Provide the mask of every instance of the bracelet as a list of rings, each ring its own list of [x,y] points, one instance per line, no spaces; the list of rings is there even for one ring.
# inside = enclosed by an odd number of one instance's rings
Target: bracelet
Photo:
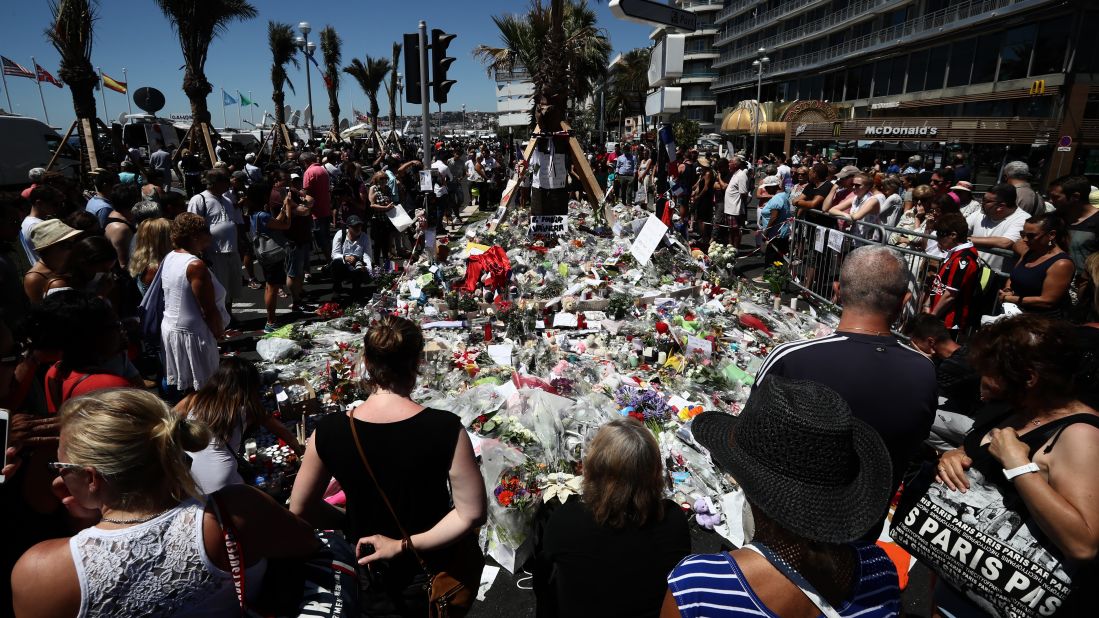
[[[401,539],[401,553],[404,553],[408,551],[409,539],[406,537]]]

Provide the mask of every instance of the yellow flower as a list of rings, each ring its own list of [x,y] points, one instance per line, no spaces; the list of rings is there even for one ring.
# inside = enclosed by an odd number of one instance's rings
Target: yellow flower
[[[781,267],[783,265],[782,262],[778,261],[774,261],[776,262],[773,262],[773,265],[777,267]]]

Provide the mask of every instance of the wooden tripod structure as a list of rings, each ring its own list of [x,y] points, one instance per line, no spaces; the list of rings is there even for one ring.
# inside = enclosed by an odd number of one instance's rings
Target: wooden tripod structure
[[[79,137],[82,146],[80,155],[80,177],[82,185],[86,185],[86,181],[90,172],[103,166],[105,162],[102,158],[103,153],[99,152],[99,148],[96,137],[99,132],[105,135],[113,136],[109,128],[98,118],[78,118],[70,126],[63,136],[45,168],[48,171],[52,170],[60,157],[62,149],[66,147],[69,139],[75,132]],[[115,147],[120,149],[120,144],[115,140]]]
[[[212,131],[208,123],[198,122],[193,122],[180,144],[185,145],[191,152],[197,154],[200,148],[205,151],[211,168],[217,161],[216,153],[211,135]],[[174,167],[179,161],[183,148],[175,150],[172,161]]]
[[[286,149],[293,143],[291,139],[287,125],[284,122],[273,126],[261,144],[257,159],[261,159],[266,155],[269,144],[272,159],[279,149]]]

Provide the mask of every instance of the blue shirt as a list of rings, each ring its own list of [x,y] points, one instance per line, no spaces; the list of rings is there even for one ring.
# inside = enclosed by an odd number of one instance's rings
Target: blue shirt
[[[618,175],[634,175],[636,170],[636,159],[632,154],[624,153],[615,158],[615,173]]]
[[[85,210],[90,213],[96,216],[99,222],[101,228],[105,229],[111,212],[113,211],[113,206],[104,198],[96,195],[87,201]]]
[[[683,618],[718,618],[749,615],[760,616],[773,615],[751,588],[734,558],[728,553],[691,555],[681,561],[668,576],[668,584]],[[857,579],[849,599],[834,608],[841,617],[880,618],[898,616],[900,608],[900,594],[896,569],[884,551],[875,545],[865,545],[856,548],[858,554]]]
[[[765,236],[769,239],[773,237],[784,238],[788,238],[790,233],[790,225],[788,220],[790,217],[791,207],[788,193],[781,191],[770,198],[760,211],[760,220],[764,230]],[[766,236],[767,227],[773,215],[778,217],[782,222],[778,228],[777,233],[771,236]]]

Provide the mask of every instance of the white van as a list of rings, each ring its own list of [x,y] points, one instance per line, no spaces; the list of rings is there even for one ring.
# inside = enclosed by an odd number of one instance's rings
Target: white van
[[[29,185],[28,173],[33,168],[46,166],[61,142],[61,136],[53,129],[44,123],[34,118],[4,114],[0,114],[0,188],[12,189]],[[79,160],[62,156],[55,164],[54,171],[58,171],[75,178],[79,172]]]
[[[123,141],[128,148],[142,148],[147,156],[153,152],[157,143],[161,143],[166,147],[178,147],[180,143],[179,135],[172,121],[148,114],[133,114],[124,116],[128,123],[122,125]]]

